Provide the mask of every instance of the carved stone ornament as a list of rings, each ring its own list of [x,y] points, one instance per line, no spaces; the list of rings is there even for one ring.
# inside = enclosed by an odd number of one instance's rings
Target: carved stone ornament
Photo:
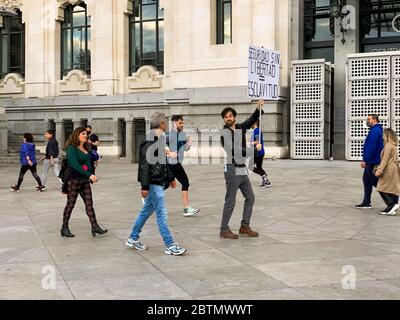
[[[14,73],[9,73],[11,74],[7,74],[5,78],[0,81],[0,95],[20,94],[24,93],[25,85],[23,78],[18,74]]]
[[[22,0],[0,0],[0,7],[10,8],[13,9],[19,9],[21,8],[23,4],[22,5]]]
[[[72,5],[76,5],[80,3],[81,2],[85,2],[82,0],[57,0],[59,4],[60,7],[65,8],[66,6],[70,4]]]
[[[141,89],[161,89],[163,85],[163,77],[153,66],[147,65],[139,68],[136,73],[133,73],[131,77],[128,78],[128,82],[129,90],[130,91]]]
[[[91,87],[91,80],[90,80],[85,72],[81,70],[71,70],[64,78],[63,76],[63,80],[59,81],[59,90],[60,94],[67,94],[76,93],[89,92]]]

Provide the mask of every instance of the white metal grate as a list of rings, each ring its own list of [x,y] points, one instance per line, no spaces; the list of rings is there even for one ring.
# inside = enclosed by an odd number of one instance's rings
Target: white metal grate
[[[330,103],[331,65],[323,60],[306,60],[302,61],[292,61],[292,86],[291,117],[292,121],[291,130],[291,157],[294,159],[324,159],[328,157],[330,146],[329,142],[330,134],[330,129],[329,125],[330,117]]]
[[[346,154],[348,160],[361,160],[363,155],[363,147],[365,139],[369,131],[366,125],[366,120],[368,115],[373,113],[379,115],[383,127],[391,127],[400,133],[400,56],[393,55],[393,53],[374,53],[370,54],[358,54],[349,56],[347,66],[347,82],[346,143]]]

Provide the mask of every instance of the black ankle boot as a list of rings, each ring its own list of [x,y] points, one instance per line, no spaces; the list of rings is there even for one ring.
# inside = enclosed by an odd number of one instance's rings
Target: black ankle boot
[[[64,237],[72,238],[76,236],[70,232],[72,231],[70,231],[68,226],[63,226],[61,230],[61,236]]]
[[[106,229],[103,230],[99,225],[96,225],[96,227],[92,228],[92,236],[95,237],[96,237],[96,234],[102,235],[108,232],[108,230]]]

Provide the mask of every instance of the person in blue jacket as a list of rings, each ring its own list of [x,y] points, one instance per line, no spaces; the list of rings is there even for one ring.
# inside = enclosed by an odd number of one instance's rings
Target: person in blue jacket
[[[10,187],[11,191],[15,192],[19,192],[25,174],[29,169],[38,184],[37,191],[42,192],[46,189],[42,184],[41,180],[37,173],[37,162],[35,152],[35,145],[33,142],[33,137],[31,133],[25,133],[23,136],[23,142],[21,146],[20,153],[20,158],[21,168],[18,180],[17,185]]]
[[[258,120],[253,126],[253,131],[251,139],[251,144],[254,145],[254,161],[255,167],[253,168],[253,172],[261,176],[261,181],[260,188],[270,188],[272,185],[268,178],[266,171],[263,168],[263,161],[265,156],[264,141],[262,131],[259,127],[261,122]],[[261,144],[260,142],[261,139]]]
[[[383,127],[380,123],[378,115],[374,114],[368,115],[367,125],[370,129],[369,133],[364,143],[363,152],[363,160],[360,167],[364,168],[363,180],[364,188],[364,198],[362,203],[355,206],[358,209],[372,209],[371,202],[371,198],[373,187],[377,187],[378,179],[374,173],[374,167],[380,164],[381,160],[381,153],[384,147],[383,138]]]

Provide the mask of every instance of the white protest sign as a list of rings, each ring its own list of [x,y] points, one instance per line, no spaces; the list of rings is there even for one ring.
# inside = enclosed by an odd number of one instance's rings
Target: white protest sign
[[[249,46],[248,63],[248,97],[255,99],[274,100],[279,100],[280,63],[281,55],[279,51],[266,49],[253,46]]]

